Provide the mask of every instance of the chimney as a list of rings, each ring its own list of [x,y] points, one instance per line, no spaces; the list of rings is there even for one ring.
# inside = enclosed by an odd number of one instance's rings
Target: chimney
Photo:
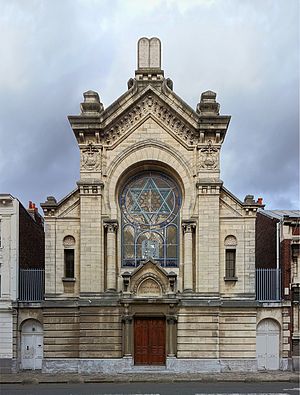
[[[259,205],[263,205],[263,198],[259,197],[257,200],[257,202]]]

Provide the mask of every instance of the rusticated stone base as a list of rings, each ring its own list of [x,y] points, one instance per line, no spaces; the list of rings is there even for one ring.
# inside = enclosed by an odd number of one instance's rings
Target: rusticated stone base
[[[255,359],[221,359],[220,362],[220,372],[252,372],[257,371],[257,360]]]
[[[292,360],[293,370],[298,371],[300,371],[300,358],[299,356],[296,356],[292,357]]]
[[[133,365],[133,359],[130,357],[123,357],[125,358],[107,359],[63,359],[59,360],[57,359],[45,359],[43,362],[43,367],[42,369],[43,373],[52,373],[67,372],[87,374],[94,373],[117,374],[130,370]]]
[[[42,373],[59,373],[63,372],[87,374],[96,373],[110,374],[111,375],[135,371],[134,361],[132,357],[125,357],[113,359],[44,359]],[[161,371],[165,372],[188,373],[206,373],[229,372],[253,372],[257,371],[257,361],[253,359],[179,359],[175,357],[168,357],[166,361],[165,367],[159,367]],[[281,370],[291,370],[287,359],[281,359]],[[155,368],[150,366],[137,366],[136,370],[140,371]]]
[[[167,370],[176,372],[177,373],[187,373],[210,372],[220,372],[220,364],[218,360],[214,359],[185,359],[171,358],[167,358],[166,366]]]
[[[17,363],[15,359],[9,358],[0,358],[0,374],[7,373],[17,372]]]

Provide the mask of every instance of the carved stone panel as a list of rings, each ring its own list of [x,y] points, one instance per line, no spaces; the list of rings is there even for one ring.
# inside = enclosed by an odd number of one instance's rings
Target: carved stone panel
[[[203,169],[212,170],[213,170],[219,167],[219,149],[213,146],[211,140],[209,140],[207,145],[199,149],[199,170]]]
[[[81,158],[81,166],[84,170],[91,171],[95,171],[100,169],[101,167],[101,151],[92,143],[94,142],[89,142],[89,144],[85,147],[87,148],[82,149]]]
[[[162,268],[151,260],[144,263],[140,266],[132,273],[130,275],[129,292],[138,297],[161,297],[167,293],[171,292],[170,281],[168,277],[168,273]]]
[[[158,282],[151,278],[147,278],[149,279],[145,279],[139,286],[137,292],[138,296],[143,296],[147,297],[156,296],[161,296],[162,292],[161,286],[160,286]]]

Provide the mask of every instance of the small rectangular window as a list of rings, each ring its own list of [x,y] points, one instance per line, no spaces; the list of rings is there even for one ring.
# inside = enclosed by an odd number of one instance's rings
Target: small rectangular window
[[[64,252],[65,273],[65,277],[68,278],[74,278],[74,250],[72,249],[65,249]]]
[[[234,279],[236,274],[235,272],[236,260],[236,250],[234,249],[226,249],[226,255],[225,260],[226,258],[225,267],[225,279]]]

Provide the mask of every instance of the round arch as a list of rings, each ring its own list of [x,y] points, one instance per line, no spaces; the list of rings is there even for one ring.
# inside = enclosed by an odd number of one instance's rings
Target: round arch
[[[118,200],[118,196],[120,189],[127,179],[143,170],[158,170],[162,171],[175,180],[181,189],[182,195],[182,216],[187,217],[189,213],[196,195],[192,182],[193,178],[189,169],[189,165],[185,162],[183,158],[170,147],[157,141],[149,141],[136,144],[130,147],[117,156],[111,165],[108,170],[107,177],[108,182],[105,197],[105,205],[110,211],[112,218],[117,218],[119,213]]]

